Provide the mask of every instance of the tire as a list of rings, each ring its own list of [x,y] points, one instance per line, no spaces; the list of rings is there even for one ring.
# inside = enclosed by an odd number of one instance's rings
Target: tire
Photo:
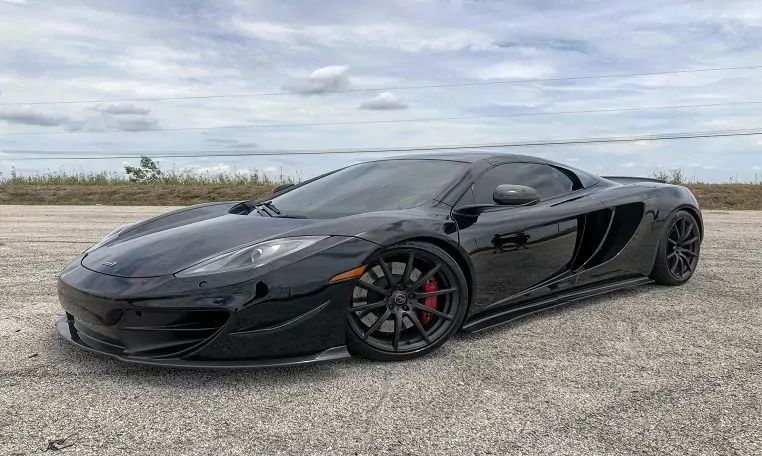
[[[700,228],[696,219],[688,211],[680,210],[670,215],[665,221],[664,228],[659,244],[653,270],[650,277],[659,284],[675,286],[684,284],[691,278],[697,267],[700,253],[701,239]]]
[[[401,361],[421,357],[435,350],[451,338],[460,327],[466,314],[468,302],[468,288],[465,276],[455,260],[439,247],[425,242],[407,241],[386,248],[370,259],[363,275],[357,282],[348,306],[346,332],[347,347],[351,354],[378,361]]]

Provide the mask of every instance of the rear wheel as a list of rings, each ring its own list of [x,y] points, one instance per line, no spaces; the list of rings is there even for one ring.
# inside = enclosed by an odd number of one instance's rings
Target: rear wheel
[[[431,244],[411,241],[399,244],[384,250],[372,260],[354,288],[352,299],[348,312],[347,347],[353,354],[376,360],[389,361],[412,359],[427,354],[445,343],[459,328],[465,315],[468,299],[466,280],[458,265],[445,251]]]
[[[681,210],[674,213],[668,217],[665,224],[666,228],[661,238],[654,267],[650,277],[658,283],[668,285],[680,285],[688,281],[694,273],[699,260],[701,239],[700,229],[697,221],[689,212]]]

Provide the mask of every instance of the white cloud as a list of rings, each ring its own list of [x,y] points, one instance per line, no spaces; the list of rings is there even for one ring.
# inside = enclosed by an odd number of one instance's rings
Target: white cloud
[[[29,108],[12,108],[0,110],[0,119],[10,124],[51,127],[58,126],[66,126],[71,122],[71,118],[67,116],[53,113],[40,111]]]
[[[197,62],[202,60],[201,55],[196,51],[185,51],[166,46],[152,44],[135,46],[128,49],[127,53],[135,58],[140,59],[159,61],[170,61]]]
[[[159,127],[159,123],[158,119],[141,117],[137,118],[125,118],[119,117],[108,120],[107,124],[108,124],[113,128],[123,131],[130,131],[134,132],[141,131],[154,130]]]
[[[720,15],[721,18],[727,20],[740,22],[748,26],[757,27],[762,27],[762,13],[755,2],[750,2],[744,5],[736,5],[729,8],[724,8]]]
[[[271,41],[284,44],[295,44],[299,39],[299,31],[284,24],[280,24],[264,22],[250,22],[239,19],[235,19],[233,23],[249,35],[260,40]]]
[[[220,163],[214,166],[203,167],[198,165],[194,165],[187,167],[199,174],[213,173],[226,173],[232,171],[232,166],[224,163]]]
[[[632,162],[628,162],[618,165],[623,168],[628,168],[635,167],[636,165],[636,163]]]
[[[452,52],[468,50],[475,51],[491,51],[500,49],[493,38],[483,32],[467,29],[412,26],[400,23],[374,24],[349,26],[345,25],[298,26],[260,21],[250,21],[235,19],[232,24],[249,36],[260,40],[295,46],[317,45],[331,47],[350,47],[392,48],[412,53],[425,52]]]
[[[476,77],[486,79],[536,79],[548,77],[556,73],[550,64],[534,62],[512,61],[507,61],[477,69],[472,73]]]
[[[136,106],[132,104],[120,104],[112,104],[106,107],[97,106],[91,109],[93,110],[108,114],[115,115],[145,115],[149,114],[152,110],[145,108],[141,108]]]
[[[392,93],[384,92],[370,100],[364,101],[358,106],[358,109],[371,110],[394,110],[407,109],[407,105],[399,100]]]
[[[75,120],[77,121],[71,121],[65,126],[65,130],[69,132],[75,132],[84,130],[85,126],[85,122],[80,120]],[[91,131],[98,131],[95,129],[91,129]]]
[[[22,7],[0,2],[0,69],[0,103],[66,100],[104,100],[103,108],[124,99],[280,92],[284,83],[308,93],[329,93],[331,89],[433,85],[499,79],[521,79],[614,74],[746,65],[759,59],[759,7],[754,0],[700,2],[690,8],[659,0],[596,2],[466,2],[416,1],[375,2],[373,7],[335,2],[301,2],[298,8],[262,8],[261,2],[222,0],[211,2],[176,2],[171,15],[144,2],[28,2]],[[538,83],[480,85],[409,91],[386,89],[406,102],[410,118],[471,117],[479,118],[425,122],[280,128],[263,128],[269,124],[327,123],[377,120],[382,112],[356,109],[364,101],[370,101],[382,91],[345,93],[322,97],[272,96],[133,102],[150,114],[83,112],[92,104],[33,106],[28,109],[48,117],[0,122],[0,145],[10,148],[7,138],[15,139],[14,150],[99,150],[116,155],[144,150],[247,150],[254,141],[263,149],[330,149],[544,140],[749,128],[756,127],[757,106],[744,106],[501,118],[483,116],[741,101],[762,99],[758,70],[734,70],[659,77],[606,78]],[[551,147],[526,152],[557,160],[575,156],[579,168],[634,172],[673,162],[702,164],[690,170],[699,179],[713,179],[728,169],[750,177],[759,146],[754,138],[729,138]],[[228,166],[261,170],[272,165],[308,176],[374,155],[289,156],[290,164],[263,157],[224,158]],[[12,163],[31,169],[56,168],[62,163],[69,169],[120,170],[121,159],[61,162],[55,159],[26,162],[11,151],[14,160],[0,160],[0,171],[7,173]],[[172,160],[177,167],[214,164],[220,157]],[[257,128],[186,131],[154,131],[163,128],[253,126]],[[18,133],[54,133],[70,130],[89,134],[12,135]],[[101,130],[142,131],[138,134],[92,132]],[[232,27],[229,18],[238,18],[245,28]],[[637,169],[618,168],[623,162],[637,163]],[[337,24],[320,25],[326,17],[336,18]],[[709,162],[723,172],[702,169]],[[18,109],[0,105],[0,112]]]
[[[349,88],[350,82],[348,75],[349,65],[343,65],[341,66],[330,66],[321,68],[313,71],[307,79],[301,80],[284,85],[283,89],[291,91],[298,92],[304,95],[321,94],[329,92]]]
[[[569,162],[579,162],[579,159],[577,158],[567,158],[566,161]]]
[[[189,65],[182,62],[173,62],[165,60],[159,60],[128,57],[120,57],[113,61],[112,65],[119,69],[126,70],[137,75],[151,78],[162,77],[169,77],[177,79],[181,77],[201,79],[210,78],[220,78],[232,76],[240,76],[240,72],[236,68],[196,65]]]
[[[754,166],[750,169],[755,170],[762,170],[762,166]]]

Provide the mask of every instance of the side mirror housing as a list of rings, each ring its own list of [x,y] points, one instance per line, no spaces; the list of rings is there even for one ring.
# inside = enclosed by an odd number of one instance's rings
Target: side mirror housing
[[[290,187],[294,186],[294,184],[292,183],[285,183],[277,186],[273,189],[272,193],[277,193],[281,191]]]
[[[496,209],[502,206],[512,206],[532,204],[540,201],[540,196],[536,189],[530,187],[518,185],[504,184],[498,186],[493,193],[493,199],[496,204],[472,204],[459,207],[453,211],[454,215],[467,219],[474,219],[484,212]]]
[[[497,186],[493,193],[493,199],[496,204],[514,206],[519,205],[532,204],[540,201],[540,196],[537,190],[533,188],[525,186],[508,184],[504,184]]]

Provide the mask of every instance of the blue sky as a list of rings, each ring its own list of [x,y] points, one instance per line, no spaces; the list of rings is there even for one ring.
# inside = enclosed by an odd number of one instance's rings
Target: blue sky
[[[762,101],[761,69],[616,78],[423,89],[333,93],[329,90],[477,82],[494,80],[550,78],[762,65],[762,9],[757,1],[515,1],[465,0],[317,1],[180,0],[86,1],[0,0],[0,103],[150,98],[297,91],[299,95],[110,103],[0,105],[0,171],[7,175],[13,166],[29,175],[45,169],[121,170],[124,160],[25,160],[18,150],[96,151],[101,155],[133,155],[145,150],[248,151],[281,149],[362,148],[508,142],[762,127],[759,105],[644,111],[331,126],[260,128],[265,125],[496,115],[754,101]],[[697,140],[514,149],[510,151],[547,157],[601,174],[648,175],[656,169],[682,168],[687,175],[707,180],[762,178],[762,136]],[[163,167],[189,168],[200,171],[263,170],[308,176],[378,155],[328,155],[317,157],[220,157],[159,159]],[[222,127],[253,124],[261,127],[163,131],[159,129]]]

